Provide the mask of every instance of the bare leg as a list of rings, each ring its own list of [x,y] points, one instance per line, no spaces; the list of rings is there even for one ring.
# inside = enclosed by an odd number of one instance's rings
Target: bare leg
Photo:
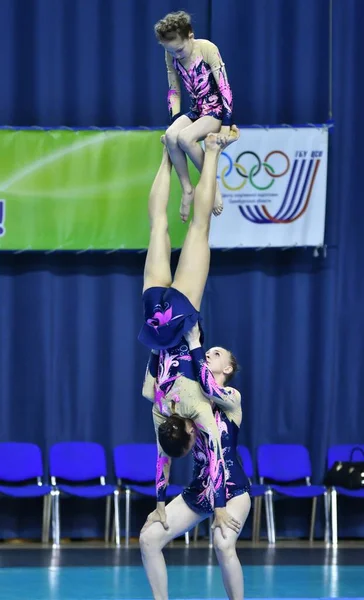
[[[208,133],[218,133],[221,127],[221,121],[210,116],[206,116],[199,119],[187,127],[182,129],[178,136],[178,143],[180,147],[187,155],[201,174],[204,160],[204,152],[199,142],[204,139]],[[213,213],[217,216],[223,211],[223,203],[221,193],[218,184],[216,184],[216,189]]]
[[[189,508],[182,498],[182,496],[179,496],[166,506],[166,513],[169,529],[166,531],[160,523],[154,523],[140,534],[140,546],[144,568],[155,600],[168,600],[168,588],[167,571],[162,549],[172,540],[193,528],[196,525],[203,519],[196,513]]]
[[[223,538],[221,534],[221,530],[218,528],[214,530],[214,549],[221,568],[224,585],[229,600],[243,600],[244,596],[244,585],[242,568],[236,552],[236,543],[240,533],[236,534],[232,529],[227,529],[227,537]],[[227,509],[230,514],[240,521],[243,527],[249,513],[251,505],[251,500],[247,492],[242,495],[235,497],[227,502]]]
[[[180,181],[182,189],[182,197],[180,209],[180,214],[183,221],[187,221],[189,213],[190,207],[193,200],[194,192],[194,188],[191,182],[188,167],[187,158],[185,153],[180,147],[178,143],[178,135],[183,129],[191,125],[192,121],[185,115],[181,115],[167,130],[165,136],[167,149],[172,162]]]
[[[148,211],[150,223],[150,240],[144,270],[144,282],[143,291],[153,286],[170,287],[172,280],[170,265],[171,246],[168,230],[167,209],[170,187],[171,163],[166,149],[164,146],[162,161],[152,186],[149,197],[148,206]]]
[[[204,162],[200,180],[195,190],[194,213],[182,250],[172,286],[187,296],[195,308],[199,311],[208,274],[210,261],[209,232],[211,216],[214,203],[216,187],[216,172],[220,151],[239,138],[239,131],[233,125],[229,137],[216,134],[210,134],[206,137],[205,144],[206,149]]]

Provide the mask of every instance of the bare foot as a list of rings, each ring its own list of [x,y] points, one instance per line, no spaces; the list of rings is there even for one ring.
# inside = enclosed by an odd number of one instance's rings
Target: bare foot
[[[217,133],[209,133],[205,139],[205,147],[207,151],[212,151],[219,152],[223,150],[232,143],[239,139],[240,133],[237,127],[233,125],[228,136]]]
[[[204,141],[205,145],[205,150],[207,151],[211,151],[220,152],[220,138],[219,134],[215,133],[209,133],[206,137]]]
[[[182,191],[182,196],[180,208],[180,216],[182,221],[185,222],[187,221],[189,216],[191,204],[192,204],[194,197],[194,188],[192,188],[191,191]]]
[[[224,207],[223,205],[223,201],[221,193],[218,182],[216,184],[216,191],[214,204],[213,211],[214,216],[219,216],[222,212]]]
[[[236,141],[239,137],[240,133],[237,127],[234,124],[230,129],[229,135],[218,134],[212,133],[208,134],[205,140],[205,147],[206,151],[211,152],[219,153],[232,143]],[[218,183],[216,185],[216,191],[213,212],[214,216],[219,216],[223,210],[223,202],[221,192]]]

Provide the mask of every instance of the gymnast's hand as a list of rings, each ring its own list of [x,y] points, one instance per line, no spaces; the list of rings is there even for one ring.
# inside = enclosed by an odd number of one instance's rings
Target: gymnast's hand
[[[215,530],[216,528],[220,528],[222,536],[225,540],[227,537],[227,528],[231,529],[237,534],[239,534],[241,529],[241,523],[227,512],[226,508],[215,508],[214,515],[215,516],[214,521],[211,527],[212,530]]]
[[[162,506],[159,505],[153,512],[149,514],[147,519],[141,531],[141,533],[145,531],[148,528],[154,523],[160,522],[166,531],[167,530],[169,529],[169,525],[168,525],[166,516],[165,507],[164,505]]]
[[[189,349],[192,350],[196,348],[201,346],[200,339],[200,333],[199,324],[197,323],[185,334],[185,338],[189,346]]]

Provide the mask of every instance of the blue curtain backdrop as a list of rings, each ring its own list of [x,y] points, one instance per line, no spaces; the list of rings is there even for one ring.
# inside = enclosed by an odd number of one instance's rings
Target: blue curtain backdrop
[[[364,422],[361,409],[364,392],[364,319],[363,234],[364,210],[360,172],[364,134],[363,125],[364,88],[360,58],[364,55],[364,3],[360,0],[333,0],[333,113],[336,128],[331,136],[326,231],[327,257],[313,258],[312,250],[215,252],[202,309],[208,344],[223,344],[237,353],[242,369],[236,382],[244,398],[244,422],[240,439],[254,451],[258,444],[270,442],[298,442],[309,446],[316,481],[322,480],[327,446],[336,443],[364,443]],[[153,23],[168,11],[183,8],[192,12],[197,37],[210,37],[219,47],[226,63],[235,98],[235,117],[238,124],[325,122],[329,109],[329,0],[199,0],[142,2],[137,0],[0,0],[0,121],[2,125],[32,126],[163,126],[167,122],[165,70],[163,52],[154,39]],[[134,253],[97,255],[38,255],[25,253],[0,255],[0,440],[31,441],[41,445],[46,462],[49,445],[61,440],[92,440],[104,444],[110,460],[112,447],[120,443],[154,441],[149,405],[139,393],[148,353],[136,342],[142,314],[140,300],[144,255]],[[0,537],[39,535],[39,506],[25,509],[0,499]],[[74,537],[99,535],[103,527],[102,512],[67,501],[62,533]],[[304,505],[288,516],[284,502],[278,513],[278,531],[286,535],[308,535],[308,508]],[[364,535],[358,523],[360,504],[343,505],[342,535]],[[187,481],[192,463],[188,458],[174,468],[175,481]],[[133,528],[136,534],[142,518],[134,514]]]

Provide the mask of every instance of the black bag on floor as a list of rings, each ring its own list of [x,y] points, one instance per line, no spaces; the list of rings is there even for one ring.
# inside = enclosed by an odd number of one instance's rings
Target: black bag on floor
[[[349,461],[336,461],[327,473],[323,484],[328,487],[341,487],[353,490],[364,489],[364,453],[363,449],[359,447],[355,447],[351,452]],[[363,461],[353,462],[353,457],[355,452],[360,452],[363,458]]]

